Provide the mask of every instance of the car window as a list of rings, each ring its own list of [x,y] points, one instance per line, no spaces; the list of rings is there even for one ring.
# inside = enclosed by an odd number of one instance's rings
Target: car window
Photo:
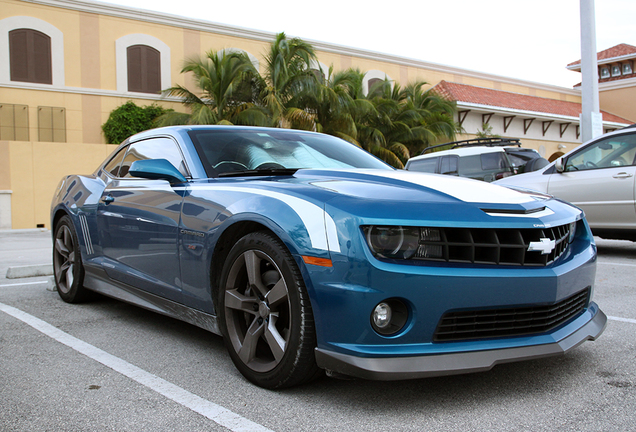
[[[541,157],[538,152],[532,152],[528,151],[520,152],[513,152],[515,151],[510,152],[506,151],[507,156],[509,160],[513,167],[518,167],[523,166],[531,160]]]
[[[493,153],[486,153],[478,155],[459,157],[458,170],[460,176],[487,181],[492,181],[496,179],[499,174],[510,172],[511,168],[504,152],[497,152]]]
[[[130,166],[134,161],[150,159],[166,159],[186,177],[190,176],[180,151],[175,142],[168,138],[154,138],[131,144],[124,159],[118,176],[128,178],[132,177],[129,173]]]
[[[420,172],[435,173],[436,171],[438,160],[440,158],[434,157],[433,158],[429,158],[417,160],[412,160],[408,165],[407,169]]]
[[[503,152],[498,152],[496,153],[485,153],[480,155],[481,166],[483,170],[495,170],[506,169],[506,165]]]
[[[458,175],[458,156],[445,156],[441,158],[440,171],[441,174],[454,175]]]
[[[124,147],[118,151],[104,167],[104,171],[108,172],[112,176],[116,177],[118,176],[122,160],[127,149],[127,147]]]
[[[636,134],[615,136],[603,139],[586,147],[566,160],[565,171],[576,171],[603,168],[617,167],[629,165],[633,165],[636,154]]]
[[[196,130],[188,132],[208,173],[213,176],[230,171],[257,170],[280,168],[286,169],[321,168],[337,169],[356,168],[394,169],[355,145],[334,137],[320,134],[283,130],[246,130],[238,128],[232,131],[222,130]]]

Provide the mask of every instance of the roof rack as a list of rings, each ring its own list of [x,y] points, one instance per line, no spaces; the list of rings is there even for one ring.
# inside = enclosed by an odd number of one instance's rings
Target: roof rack
[[[424,154],[434,149],[447,146],[450,146],[449,149],[453,149],[461,147],[488,146],[486,147],[501,146],[508,146],[515,145],[521,148],[521,143],[519,139],[513,138],[477,138],[451,142],[436,145],[428,147],[421,152],[420,155]]]

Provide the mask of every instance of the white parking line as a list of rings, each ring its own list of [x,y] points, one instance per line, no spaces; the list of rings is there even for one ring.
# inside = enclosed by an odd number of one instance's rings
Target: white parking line
[[[39,281],[35,282],[27,282],[12,284],[8,284],[0,285],[0,288],[5,287],[19,286],[26,285],[45,284],[49,282],[47,281]]]
[[[13,307],[0,303],[0,310],[23,322],[44,334],[86,356],[161,394],[169,399],[202,415],[222,426],[232,431],[241,432],[266,432],[270,430],[235,413],[221,406],[204,399],[129,363],[98,348],[74,337],[62,331],[42,320]]]
[[[626,322],[634,324],[636,324],[636,319],[622,318],[618,317],[608,316],[607,318],[610,320],[618,321],[622,322]]]
[[[612,265],[617,266],[623,266],[636,267],[636,264],[620,263],[612,262],[608,262],[600,261],[599,259],[598,264]]]

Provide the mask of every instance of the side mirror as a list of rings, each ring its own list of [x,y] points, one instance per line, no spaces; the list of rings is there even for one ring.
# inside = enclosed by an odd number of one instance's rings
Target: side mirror
[[[562,173],[565,171],[564,160],[562,156],[555,161],[555,168],[558,173]]]
[[[152,179],[160,179],[169,181],[171,183],[182,183],[188,180],[166,159],[148,159],[146,160],[139,160],[132,163],[130,167],[129,172],[132,176],[141,178]]]

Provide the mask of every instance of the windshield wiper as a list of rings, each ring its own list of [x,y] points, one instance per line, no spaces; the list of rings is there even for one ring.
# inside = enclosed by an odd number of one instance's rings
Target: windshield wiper
[[[219,173],[217,177],[231,177],[254,176],[278,176],[293,175],[300,168],[274,168],[270,169],[264,169],[244,170]]]

